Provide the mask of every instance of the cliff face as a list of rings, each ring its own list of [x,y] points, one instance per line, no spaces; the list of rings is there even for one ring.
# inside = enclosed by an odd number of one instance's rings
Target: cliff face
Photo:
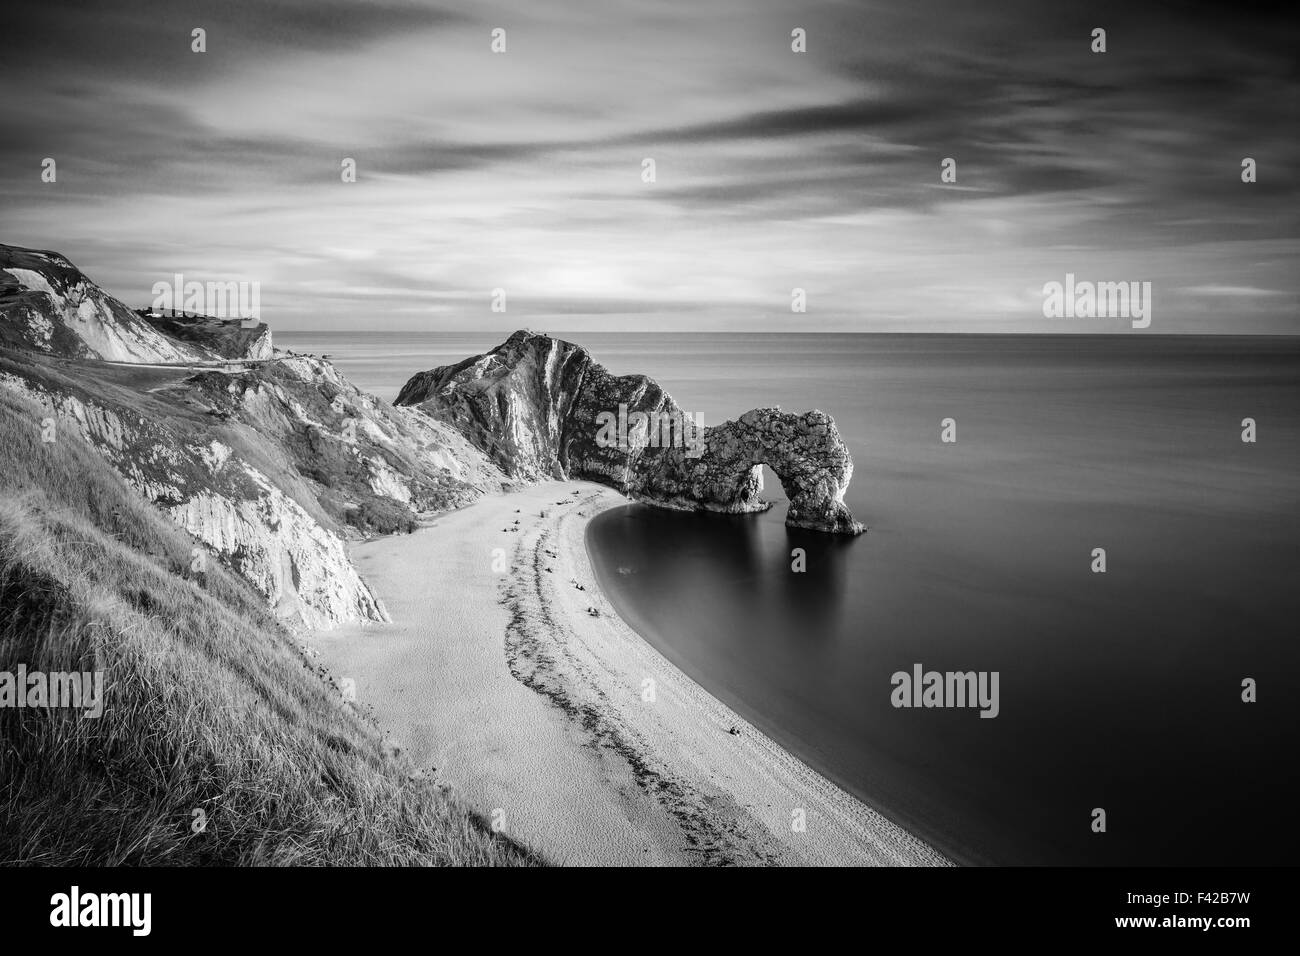
[[[151,326],[169,337],[213,358],[265,360],[273,356],[273,345],[269,327],[264,322],[245,329],[239,319],[221,319],[201,315],[169,316],[149,310],[140,310],[135,313]]]
[[[418,514],[455,507],[509,483],[503,474],[455,432],[408,409],[395,409],[350,385],[323,361],[295,357],[233,376],[213,371],[189,376],[177,373],[140,394],[99,379],[86,367],[77,368],[75,381],[61,369],[0,359],[0,385],[37,402],[53,423],[53,441],[63,429],[73,429],[89,442],[136,490],[194,536],[213,560],[221,560],[248,581],[289,624],[323,629],[345,622],[387,620],[383,609],[351,563],[346,550],[346,539],[415,529]]]
[[[198,363],[233,358],[267,358],[271,351],[270,333],[265,324],[245,330],[238,319],[224,320],[206,317],[168,318],[137,313],[98,287],[68,260],[57,253],[0,245],[0,343],[58,357],[136,363]]]
[[[219,441],[199,442],[181,440],[158,422],[71,392],[61,391],[13,374],[0,372],[0,385],[34,400],[54,422],[54,442],[61,429],[72,429],[99,451],[146,499],[154,503],[258,590],[281,617],[308,627],[325,627],[337,622],[385,619],[381,607],[349,562],[342,539],[316,522],[306,509],[274,485],[266,475],[233,454],[232,449]],[[200,553],[194,556],[201,562],[208,559]]]
[[[395,408],[353,387],[325,360],[274,355],[266,329],[241,330],[235,323],[140,316],[108,297],[61,256],[0,247],[8,285],[0,287],[0,387],[22,394],[42,408],[42,420],[31,427],[49,430],[51,442],[71,428],[90,443],[138,492],[191,534],[202,548],[197,560],[220,560],[247,581],[287,623],[314,629],[346,622],[385,620],[385,612],[351,563],[345,546],[348,539],[415,529],[419,515],[454,508],[512,481],[452,427],[407,408]],[[149,363],[205,361],[241,353],[267,358],[266,365],[203,370],[149,367]],[[94,360],[107,354],[136,363],[137,368],[109,365]],[[95,315],[99,332],[67,313]],[[114,348],[90,346],[106,335]]]
[[[817,410],[795,416],[775,408],[756,409],[717,426],[702,426],[653,380],[643,375],[613,376],[580,346],[521,330],[492,352],[412,377],[397,398],[398,405],[413,405],[437,420],[451,422],[508,474],[526,478],[545,476],[584,478],[604,483],[636,499],[665,507],[738,513],[765,510],[769,505],[761,499],[761,465],[766,464],[777,474],[790,501],[787,525],[838,533],[857,534],[863,530],[842,501],[853,472],[852,459],[831,417]]]
[[[396,406],[417,406],[430,417],[450,424],[466,435],[506,473],[525,480],[564,477],[562,439],[563,431],[581,387],[583,376],[592,363],[585,349],[554,339],[517,333],[497,350],[453,365],[415,374],[400,391]]]

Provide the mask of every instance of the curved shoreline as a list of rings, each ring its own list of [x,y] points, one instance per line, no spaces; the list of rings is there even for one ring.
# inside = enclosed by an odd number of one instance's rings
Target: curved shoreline
[[[433,763],[436,778],[486,813],[502,812],[511,833],[559,863],[946,865],[945,856],[812,770],[695,683],[625,622],[599,587],[585,542],[587,523],[597,513],[627,502],[609,488],[585,482],[554,482],[480,500],[412,535],[363,544],[353,549],[359,568],[393,616],[394,624],[319,633],[312,639],[333,671],[355,679],[359,698],[420,766]],[[509,571],[489,577],[483,571],[504,553]],[[460,641],[447,636],[460,625]]]
[[[873,809],[799,759],[712,694],[659,651],[622,617],[600,586],[586,542],[586,527],[597,514],[629,503],[621,495],[607,493],[595,497],[590,511],[573,528],[562,522],[561,531],[579,538],[566,542],[577,556],[580,568],[596,583],[601,612],[612,619],[611,629],[626,646],[629,655],[655,677],[661,696],[665,686],[680,699],[684,718],[696,722],[699,731],[692,741],[700,750],[701,764],[712,768],[710,783],[727,791],[739,806],[767,829],[780,848],[778,862],[802,864],[869,865],[943,865],[951,863],[941,853]],[[792,811],[802,808],[807,828],[802,834],[792,829]],[[738,772],[729,765],[728,755],[735,754],[741,765]],[[674,717],[657,713],[668,724]],[[781,812],[780,799],[785,798],[786,812]]]

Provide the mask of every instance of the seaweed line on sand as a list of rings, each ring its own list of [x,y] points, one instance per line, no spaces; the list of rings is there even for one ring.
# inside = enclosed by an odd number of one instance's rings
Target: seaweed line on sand
[[[670,769],[652,753],[594,680],[587,679],[585,666],[570,649],[577,636],[551,613],[550,603],[543,599],[546,533],[542,531],[534,547],[525,546],[530,534],[516,547],[514,569],[505,587],[502,602],[511,615],[504,635],[507,666],[514,677],[558,708],[587,736],[586,746],[622,758],[639,788],[664,808],[680,826],[688,853],[703,865],[771,864],[781,862],[782,852],[765,828],[727,797],[712,797]]]

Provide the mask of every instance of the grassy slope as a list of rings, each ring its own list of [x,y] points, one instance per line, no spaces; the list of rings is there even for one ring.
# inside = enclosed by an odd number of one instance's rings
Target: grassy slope
[[[377,733],[358,716],[266,611],[258,595],[214,561],[204,576],[189,573],[191,538],[137,496],[95,451],[64,429],[55,444],[41,443],[37,407],[0,389],[0,670],[104,670],[106,706],[98,721],[59,709],[0,709],[0,863],[82,864],[525,864],[536,861],[526,851],[490,833],[484,821],[453,803],[428,783],[410,779],[400,759],[384,752]],[[204,809],[208,823],[202,834],[191,830],[194,809]]]

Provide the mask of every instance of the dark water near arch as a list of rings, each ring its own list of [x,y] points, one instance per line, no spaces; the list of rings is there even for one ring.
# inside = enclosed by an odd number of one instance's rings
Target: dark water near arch
[[[1238,864],[1290,862],[1298,718],[1300,587],[1300,345],[1277,340],[841,337],[817,350],[806,340],[751,344],[738,356],[714,355],[715,380],[675,382],[648,359],[642,361],[689,410],[693,391],[729,401],[728,416],[756,404],[822,408],[834,416],[856,457],[849,504],[872,531],[855,540],[785,529],[783,501],[763,516],[693,516],[631,504],[594,520],[587,537],[601,583],[629,622],[695,680],[823,773],[961,861],[1038,864]],[[999,671],[1000,715],[981,720],[976,709],[896,709],[890,705],[891,675],[916,663],[941,671]],[[1248,415],[1259,421],[1260,442],[1244,446],[1239,421]],[[939,421],[957,418],[958,443],[939,443]],[[1241,703],[1240,680],[1259,680],[1260,702]],[[1090,572],[1092,548],[1107,548],[1107,574]],[[1107,833],[1090,831],[1095,806],[1107,810]],[[796,546],[807,552],[807,573],[789,570]],[[769,471],[766,498],[782,497]]]

